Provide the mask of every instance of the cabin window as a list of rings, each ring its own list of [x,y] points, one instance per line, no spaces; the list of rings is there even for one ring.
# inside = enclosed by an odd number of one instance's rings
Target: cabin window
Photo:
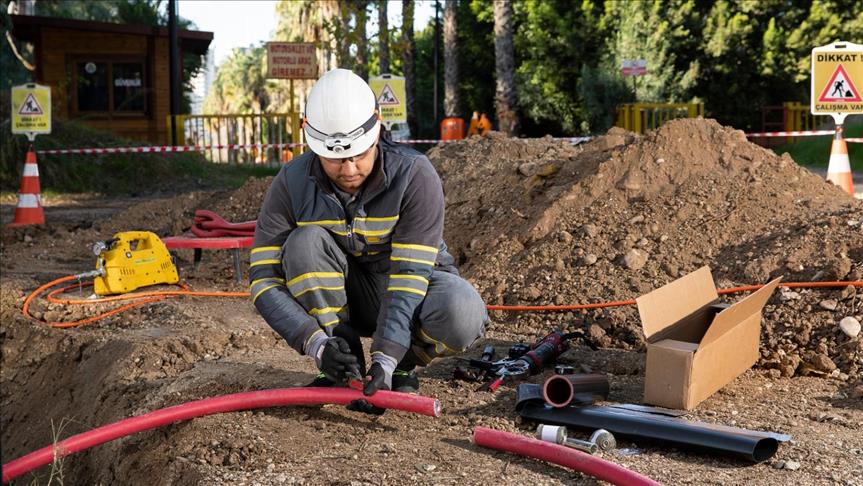
[[[146,79],[143,62],[122,60],[86,59],[76,59],[74,63],[73,91],[75,98],[73,105],[76,111],[82,114],[135,115],[144,115],[146,111]]]

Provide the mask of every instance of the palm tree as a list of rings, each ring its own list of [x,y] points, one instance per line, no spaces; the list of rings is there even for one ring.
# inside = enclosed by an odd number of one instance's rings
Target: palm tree
[[[513,39],[512,10],[511,0],[494,0],[494,25],[496,69],[496,86],[495,99],[496,113],[499,125],[499,130],[510,136],[516,136],[519,131],[519,120],[517,110],[517,99],[515,83],[515,69]]]
[[[457,0],[446,0],[444,12],[444,75],[445,87],[444,108],[445,116],[450,117],[454,117],[459,115],[459,83],[458,60],[457,25],[457,8],[458,4]]]
[[[379,0],[378,4],[379,24],[379,52],[380,74],[389,73],[390,69],[389,35],[387,13],[387,0]]]
[[[414,18],[414,0],[402,0],[402,14],[403,18],[402,23],[403,63],[403,73],[405,77],[406,103],[407,119],[411,134],[417,135],[417,124],[415,90],[415,57],[416,47],[413,28]]]
[[[354,34],[357,51],[355,62],[355,72],[362,78],[367,81],[368,79],[368,54],[366,32],[366,26],[368,15],[367,8],[368,4],[367,0],[357,0],[355,3],[356,12],[355,17],[356,24]]]

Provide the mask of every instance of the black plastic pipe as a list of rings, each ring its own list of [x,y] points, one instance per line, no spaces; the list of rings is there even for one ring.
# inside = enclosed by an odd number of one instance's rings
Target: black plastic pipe
[[[555,408],[535,399],[527,401],[519,400],[520,413],[523,418],[547,424],[563,425],[587,430],[605,429],[618,436],[667,442],[739,456],[754,462],[764,461],[772,457],[777,451],[779,442],[790,440],[790,436],[776,433],[750,430],[702,422],[690,421],[665,415],[611,407],[590,406]]]

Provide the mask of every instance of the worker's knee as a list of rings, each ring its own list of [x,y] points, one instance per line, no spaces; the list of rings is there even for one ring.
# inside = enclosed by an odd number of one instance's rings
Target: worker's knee
[[[283,260],[288,260],[295,261],[308,259],[326,251],[328,247],[335,244],[331,235],[323,228],[316,226],[305,226],[293,229],[288,236],[283,246]]]
[[[288,236],[283,246],[282,257],[282,262],[288,276],[298,271],[323,270],[324,268],[337,267],[341,268],[345,266],[345,256],[327,230],[317,226],[306,226],[293,229]]]
[[[468,347],[485,334],[485,327],[488,321],[488,316],[485,305],[481,297],[471,284],[457,276],[450,274],[445,274],[444,282],[434,282],[443,287],[434,289],[429,294],[431,301],[424,302],[423,311],[424,317],[422,325],[426,338],[433,341],[439,341],[445,347],[446,352],[437,354],[451,354],[462,351]]]

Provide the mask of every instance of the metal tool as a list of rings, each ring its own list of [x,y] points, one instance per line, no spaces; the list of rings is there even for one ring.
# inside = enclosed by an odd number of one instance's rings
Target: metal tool
[[[611,433],[603,429],[598,429],[592,434],[589,441],[582,440],[568,437],[567,430],[565,426],[559,426],[539,424],[536,433],[538,439],[548,442],[551,442],[594,454],[600,450],[605,451],[610,451],[616,448],[616,439]]]
[[[575,367],[568,365],[557,364],[554,369],[554,373],[557,375],[570,375],[575,373]]]

